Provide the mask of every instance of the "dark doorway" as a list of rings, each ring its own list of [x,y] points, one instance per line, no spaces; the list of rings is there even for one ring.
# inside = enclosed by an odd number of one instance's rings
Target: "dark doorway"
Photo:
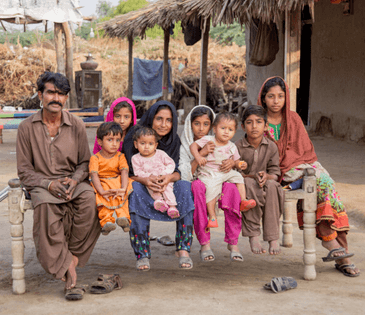
[[[309,8],[308,6],[305,6],[302,12],[301,46],[300,69],[300,86],[298,90],[297,97],[297,112],[301,118],[304,124],[307,125],[309,121],[309,99],[310,87],[311,65],[311,46],[312,24],[312,20]]]

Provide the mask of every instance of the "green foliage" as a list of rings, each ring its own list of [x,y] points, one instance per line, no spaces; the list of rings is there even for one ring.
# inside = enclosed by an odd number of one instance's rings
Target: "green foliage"
[[[90,39],[90,35],[92,24],[90,23],[85,23],[80,26],[82,27],[78,27],[75,31],[76,36],[82,37],[82,38],[86,40]],[[94,30],[94,27],[93,28]]]
[[[148,5],[150,3],[145,0],[128,0],[126,1],[120,1],[118,6],[115,8],[113,14],[112,12],[112,17],[119,15],[125,14],[131,11],[135,11],[139,9]]]
[[[146,37],[154,39],[157,37],[162,37],[163,39],[164,33],[164,32],[162,28],[160,26],[156,25],[154,27],[146,30]],[[171,37],[175,39],[178,35],[182,33],[181,21],[180,23],[180,21],[176,23],[175,24],[175,28],[174,26],[173,33],[174,33]]]
[[[113,13],[114,9],[111,2],[104,0],[98,0],[98,2],[96,6],[96,13],[99,18],[105,17]]]
[[[210,29],[210,36],[221,44],[226,45],[231,45],[233,41],[235,43],[239,46],[241,46],[245,45],[245,29],[243,24],[242,28],[239,23],[235,22],[234,24],[230,25],[219,25]]]
[[[31,31],[23,32],[19,31],[5,32],[0,32],[0,44],[4,44],[6,42],[10,43],[17,46],[18,40],[19,37],[19,42],[23,47],[26,46],[30,46],[36,43],[38,43],[42,42],[46,40],[50,40],[54,38],[54,33],[52,32],[45,33],[38,30],[35,30]]]

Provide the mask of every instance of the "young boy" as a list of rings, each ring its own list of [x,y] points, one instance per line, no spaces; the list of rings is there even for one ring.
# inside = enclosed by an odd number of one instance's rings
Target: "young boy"
[[[284,192],[281,186],[278,182],[280,176],[279,157],[277,146],[273,141],[265,137],[264,134],[268,127],[266,110],[261,106],[251,105],[246,108],[243,114],[241,126],[246,133],[245,137],[237,141],[236,143],[241,159],[247,162],[248,167],[241,172],[245,179],[246,193],[248,199],[254,199],[256,202],[256,207],[247,212],[242,213],[243,220],[242,229],[242,235],[249,237],[252,253],[259,254],[267,252],[261,247],[259,239],[260,233],[260,222],[262,217],[263,231],[263,240],[269,242],[269,254],[275,255],[280,253],[280,248],[278,243],[279,235],[279,220],[283,211],[284,203]]]

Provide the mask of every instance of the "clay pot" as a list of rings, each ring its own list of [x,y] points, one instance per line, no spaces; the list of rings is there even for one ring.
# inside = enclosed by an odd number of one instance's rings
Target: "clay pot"
[[[91,54],[90,52],[86,57],[86,61],[80,63],[81,68],[84,70],[94,70],[98,67],[98,63],[93,60],[94,58]]]

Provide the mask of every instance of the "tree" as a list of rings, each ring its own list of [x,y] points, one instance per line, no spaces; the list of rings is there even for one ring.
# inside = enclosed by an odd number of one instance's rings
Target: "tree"
[[[113,15],[115,16],[125,14],[131,11],[135,11],[139,9],[148,5],[149,3],[148,1],[144,0],[129,0],[125,1],[120,1],[119,4],[114,11]]]
[[[104,0],[98,0],[98,2],[96,6],[96,13],[99,18],[105,17],[109,15],[113,12],[113,7],[111,2]]]

